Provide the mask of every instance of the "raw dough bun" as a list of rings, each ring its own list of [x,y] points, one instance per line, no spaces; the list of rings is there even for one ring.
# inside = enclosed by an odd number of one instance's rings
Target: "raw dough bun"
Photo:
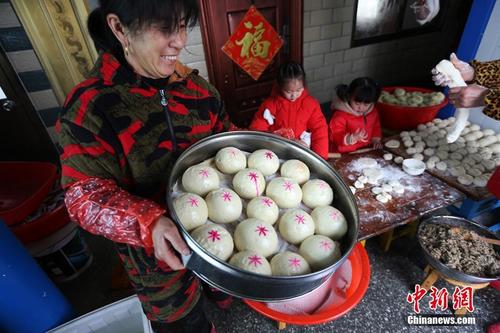
[[[408,131],[403,131],[400,133],[400,137],[408,137],[410,136]]]
[[[471,124],[470,127],[471,131],[478,131],[480,130],[480,126],[476,124]]]
[[[358,177],[358,181],[359,181],[364,184],[368,182],[368,178],[365,176],[363,175]]]
[[[413,137],[413,141],[417,142],[421,142],[422,141],[422,137],[418,135],[417,135]]]
[[[272,274],[278,276],[291,276],[302,275],[310,273],[311,271],[310,267],[307,261],[301,256],[299,254],[287,251],[280,253],[276,254],[271,260],[271,264]]]
[[[321,235],[327,236],[334,240],[338,240],[342,238],[346,233],[348,228],[346,219],[342,213],[337,209],[331,206],[321,206],[314,209],[311,214],[315,225],[315,233]]]
[[[371,191],[372,191],[373,194],[378,194],[382,193],[382,187],[374,186],[376,187],[373,187]]]
[[[227,147],[219,150],[215,157],[215,163],[218,169],[222,172],[228,174],[233,174],[245,168],[247,163],[245,154],[237,148],[233,147]]]
[[[398,156],[394,158],[394,162],[398,164],[401,164],[404,159],[403,157],[399,156]]]
[[[434,169],[436,165],[436,162],[428,160],[426,163],[426,168],[429,169]]]
[[[404,142],[404,146],[408,148],[408,147],[412,147],[413,145],[413,141],[411,140],[405,140]]]
[[[271,267],[267,259],[263,256],[254,251],[250,251],[246,251],[238,252],[232,256],[229,262],[230,264],[238,267],[244,270],[263,275],[271,275],[272,273]]]
[[[392,139],[392,140],[387,141],[385,144],[385,145],[387,148],[391,148],[395,149],[400,147],[400,142],[397,140]]]
[[[390,161],[391,159],[392,161],[393,155],[391,153],[387,153],[383,155],[384,160]]]
[[[195,194],[191,193],[185,193],[180,196],[174,200],[173,205],[174,210],[179,220],[186,229],[190,231],[198,227],[206,222],[208,217],[208,209],[206,204],[203,198]]]
[[[382,192],[391,192],[392,190],[392,186],[389,184],[383,184],[381,188],[382,188]]]
[[[399,184],[394,184],[392,187],[393,192],[394,192],[398,194],[403,194],[404,192],[404,187],[403,185],[398,183]]]
[[[465,168],[461,166],[457,166],[455,167],[451,167],[450,170],[451,175],[457,177],[466,173]]]
[[[199,195],[204,196],[211,191],[219,188],[219,178],[216,170],[208,166],[196,165],[190,167],[183,173],[182,180],[182,185],[185,191],[190,193],[194,193]]]
[[[299,185],[291,178],[277,177],[270,181],[267,186],[266,191],[266,196],[267,196],[274,200],[278,207],[283,208],[291,208],[298,207],[302,199],[302,191]]]
[[[331,265],[340,259],[341,255],[339,243],[325,236],[321,235],[313,235],[304,240],[299,248],[299,252],[306,260],[313,269],[318,270],[325,268]]]
[[[353,195],[354,194],[356,193],[356,188],[353,186],[349,186],[350,189]]]
[[[485,137],[489,136],[494,135],[496,134],[494,130],[490,129],[486,129],[482,131],[484,132],[483,133]]]
[[[489,146],[490,150],[491,148],[492,153],[499,154],[500,152],[500,143],[496,143]]]
[[[207,204],[208,210],[208,215],[210,220],[217,223],[230,223],[236,221],[240,216],[242,212],[242,202],[239,196],[233,191],[226,188],[222,188],[211,192],[207,195],[205,199]]]
[[[434,149],[430,148],[428,148],[423,151],[423,152],[425,156],[433,156],[435,152]]]
[[[280,218],[279,227],[279,231],[281,235],[284,239],[290,243],[294,244],[298,244],[308,237],[314,234],[315,230],[315,224],[312,217],[307,213],[300,209],[295,209],[293,210],[289,210]]]
[[[248,167],[256,169],[262,172],[263,176],[269,176],[275,173],[279,168],[280,164],[279,159],[275,153],[270,150],[266,149],[261,149],[253,152],[248,158]]]
[[[436,156],[432,155],[434,156],[430,156],[428,160],[428,162],[432,162],[436,163],[440,161],[439,157],[437,156]]]
[[[458,182],[464,185],[468,185],[472,184],[472,183],[474,179],[472,176],[465,174],[464,175],[460,175],[458,178]]]
[[[381,193],[376,196],[376,200],[382,203],[386,203],[390,200],[389,199],[385,194],[386,193]]]
[[[304,183],[309,180],[310,176],[310,171],[306,164],[299,160],[293,159],[287,161],[283,163],[280,169],[280,175],[283,177],[290,178],[296,181],[300,185]]]
[[[354,184],[354,187],[360,189],[364,188],[364,183],[358,180],[356,180]]]
[[[378,166],[378,164],[376,160],[372,158],[363,157],[358,159],[357,158],[357,163],[358,163],[361,169],[370,168],[374,168]]]
[[[225,261],[230,257],[233,251],[234,245],[233,240],[229,232],[223,227],[219,225],[211,223],[209,223],[196,228],[191,234],[192,238],[196,241],[206,250],[210,253],[214,255],[218,258]]]
[[[333,200],[333,191],[328,183],[320,179],[312,179],[305,183],[302,187],[303,196],[302,200],[305,205],[310,208],[313,209],[319,206],[323,206],[330,205]]]
[[[419,124],[417,127],[417,128],[419,131],[423,131],[428,127],[424,124]]]
[[[259,170],[255,169],[244,169],[237,172],[232,181],[233,188],[237,192],[240,197],[247,199],[251,199],[255,197],[260,196],[264,191],[266,184],[265,178]]]
[[[463,159],[463,155],[457,152],[454,152],[450,154],[450,159],[457,160],[457,161],[461,161]]]
[[[252,218],[257,218],[272,225],[278,220],[279,213],[279,209],[275,202],[270,198],[264,196],[260,196],[252,199],[247,205],[246,210],[247,217]]]
[[[407,154],[412,155],[416,153],[417,152],[415,148],[413,147],[409,147],[411,148],[406,149]]]
[[[487,183],[489,179],[489,176],[485,175],[481,175],[479,176],[474,178],[473,182],[475,186],[482,187],[486,187]]]
[[[481,175],[482,173],[479,169],[475,168],[468,168],[467,170],[467,174],[471,175],[472,176],[477,177]]]
[[[250,250],[254,251],[266,257],[268,257],[278,251],[278,237],[274,228],[269,224],[261,220],[254,218],[249,218],[239,223],[236,228],[234,234],[234,242],[236,247],[239,251]]]
[[[420,153],[417,153],[412,156],[414,159],[418,159],[418,160],[422,161],[424,160],[424,156]]]

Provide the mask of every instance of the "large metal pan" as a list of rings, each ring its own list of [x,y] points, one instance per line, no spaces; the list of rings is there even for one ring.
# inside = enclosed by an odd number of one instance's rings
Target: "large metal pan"
[[[418,228],[417,235],[419,244],[426,258],[430,265],[441,273],[446,277],[455,280],[467,283],[475,284],[489,282],[499,280],[500,276],[492,277],[482,277],[470,275],[455,269],[449,267],[431,255],[422,243],[421,236],[422,229],[425,225],[430,224],[442,225],[450,227],[458,227],[473,231],[482,236],[490,238],[498,238],[498,236],[487,228],[474,222],[463,218],[452,216],[433,216],[421,222]],[[500,246],[493,245],[497,253],[500,252]]]
[[[189,147],[177,160],[168,181],[167,204],[172,217],[179,227],[185,240],[192,251],[192,255],[182,258],[185,266],[206,282],[215,287],[235,296],[258,301],[277,301],[291,299],[307,293],[318,287],[346,260],[357,241],[359,217],[353,194],[336,171],[324,160],[320,156],[298,144],[275,135],[259,132],[244,131],[223,133],[206,138]],[[334,192],[334,205],[344,214],[348,223],[348,232],[341,241],[342,256],[340,260],[325,269],[305,275],[285,277],[281,276],[264,276],[239,269],[220,260],[202,248],[191,236],[179,221],[173,208],[173,186],[187,168],[214,156],[218,150],[229,146],[233,146],[245,151],[254,151],[258,149],[269,149],[275,152],[280,159],[300,159],[309,166],[312,176],[325,180],[332,188]]]

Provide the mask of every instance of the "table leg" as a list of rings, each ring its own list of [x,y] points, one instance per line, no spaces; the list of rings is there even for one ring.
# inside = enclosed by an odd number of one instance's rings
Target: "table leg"
[[[383,251],[386,252],[389,250],[391,243],[393,239],[394,231],[394,229],[392,229],[384,233],[379,236],[379,243],[382,248]]]
[[[361,240],[359,243],[364,247],[365,247],[366,241],[367,240]]]
[[[429,266],[428,265],[424,271],[428,274],[424,281],[422,282],[421,287],[425,289],[426,290],[430,290],[431,288],[437,280],[438,280],[440,276],[438,272],[433,269]]]

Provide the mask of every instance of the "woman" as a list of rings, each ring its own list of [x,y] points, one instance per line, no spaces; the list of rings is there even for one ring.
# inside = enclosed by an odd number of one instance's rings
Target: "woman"
[[[188,254],[189,250],[164,208],[153,199],[163,200],[162,192],[174,161],[181,151],[200,139],[226,129],[229,125],[218,91],[194,71],[179,63],[178,58],[187,38],[186,30],[196,23],[198,12],[196,0],[100,0],[100,6],[89,15],[88,27],[100,55],[90,77],[75,87],[67,97],[58,125],[59,136],[63,151],[60,157],[62,165],[62,182],[67,190],[66,204],[71,217],[89,232],[107,237],[115,242],[130,279],[156,332],[204,332],[215,331],[203,314],[200,282],[192,273],[184,270],[177,253]]]

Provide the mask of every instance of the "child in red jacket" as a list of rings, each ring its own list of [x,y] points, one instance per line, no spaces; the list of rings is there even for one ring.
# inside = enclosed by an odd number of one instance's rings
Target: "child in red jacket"
[[[374,106],[380,95],[381,89],[373,79],[364,77],[353,80],[348,87],[344,84],[337,86],[336,91],[337,97],[332,101],[331,108],[333,114],[329,124],[330,146],[331,152],[346,153],[351,152],[367,146],[372,146],[375,148],[381,148],[381,127],[378,113]]]
[[[261,131],[269,131],[273,132],[285,129],[290,129],[292,133],[292,138],[311,148],[315,152],[324,158],[328,158],[328,127],[324,116],[317,100],[309,94],[305,86],[305,72],[300,64],[292,63],[285,63],[280,66],[278,70],[277,81],[277,86],[271,94],[271,96],[264,101],[255,115],[250,125],[250,129]]]

